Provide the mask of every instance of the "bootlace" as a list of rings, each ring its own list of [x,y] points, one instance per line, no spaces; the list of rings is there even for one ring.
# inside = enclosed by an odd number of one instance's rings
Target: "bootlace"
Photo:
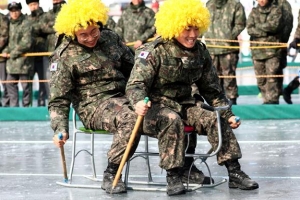
[[[240,170],[237,171],[232,173],[232,175],[240,179],[243,178],[241,179],[249,178],[249,176],[247,174]]]

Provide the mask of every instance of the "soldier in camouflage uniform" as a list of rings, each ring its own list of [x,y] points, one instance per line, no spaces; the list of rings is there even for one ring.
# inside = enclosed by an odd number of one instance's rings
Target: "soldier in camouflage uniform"
[[[7,83],[7,89],[9,100],[9,107],[19,107],[18,88],[18,79],[25,82],[21,82],[23,90],[23,96],[22,101],[23,107],[27,107],[31,106],[31,94],[32,96],[31,84],[26,81],[31,79],[31,76],[33,72],[33,61],[32,57],[25,57],[21,55],[32,51],[32,47],[34,42],[33,35],[33,30],[31,26],[28,22],[25,17],[21,12],[22,7],[20,3],[13,2],[8,4],[8,8],[10,17],[9,30],[9,39],[7,47],[3,51],[4,57],[8,58],[7,59],[7,81],[15,81],[11,83]]]
[[[285,43],[287,43],[290,37],[291,32],[293,28],[293,16],[292,9],[290,3],[286,0],[275,0],[274,3],[274,4],[279,6],[282,10],[282,21],[284,22],[283,25],[281,38],[280,42]],[[281,65],[280,69],[282,70],[287,67],[287,61],[288,49],[286,48],[282,48],[281,50],[280,67]],[[280,77],[279,80],[282,87],[283,84],[283,77]],[[283,75],[283,71],[281,72]]]
[[[69,119],[70,105],[72,105],[85,127],[92,130],[104,129],[114,134],[114,139],[108,154],[108,166],[104,173],[102,188],[109,193],[122,193],[127,191],[125,185],[120,178],[116,187],[112,191],[112,184],[124,153],[137,118],[137,116],[129,106],[129,101],[124,97],[126,82],[128,78],[134,62],[134,57],[129,48],[123,44],[120,37],[112,31],[107,29],[102,29],[102,26],[106,24],[108,8],[99,0],[91,0],[87,1],[77,0],[69,0],[67,5],[63,6],[56,19],[55,28],[58,34],[63,34],[65,37],[55,51],[50,60],[51,61],[50,68],[51,73],[50,86],[50,96],[48,108],[51,120],[51,126],[55,133],[53,140],[58,147],[62,146],[66,141],[69,136]],[[134,153],[139,141],[139,137],[137,137],[132,148],[130,156]],[[60,131],[63,135],[63,140],[60,141],[56,136]]]
[[[2,50],[7,46],[9,31],[9,23],[8,18],[4,15],[0,13],[0,53],[2,53]],[[6,59],[0,56],[0,80],[5,81],[7,76],[6,69]],[[2,102],[1,99],[1,91],[0,94],[0,106],[7,107],[9,106],[8,96],[6,86],[6,84],[2,84],[3,89],[2,96]]]
[[[53,8],[44,14],[43,20],[44,22],[44,27],[45,25],[49,30],[48,32],[46,42],[46,51],[51,52],[53,52],[55,48],[55,44],[57,39],[54,28],[53,28],[55,21],[55,19],[57,15],[60,10],[62,5],[66,3],[64,0],[52,0],[53,4]],[[44,57],[43,60],[44,66],[49,66],[49,61],[48,57]],[[46,74],[45,76],[48,81],[50,78],[50,73],[49,69],[46,70]],[[46,90],[47,96],[49,96],[49,87],[47,82],[47,85]],[[51,28],[52,26],[52,30],[48,28]]]
[[[283,26],[282,15],[282,9],[273,3],[273,0],[258,0],[258,6],[252,9],[247,21],[247,30],[250,37],[250,41],[259,42],[280,42],[282,38],[282,30]],[[262,75],[266,76],[271,75],[282,75],[282,71],[280,63],[281,53],[281,49],[277,48],[257,48],[251,50],[255,73],[257,75]],[[275,77],[257,77],[257,84],[261,92],[263,99],[263,104],[279,104],[279,97],[281,92],[282,86],[282,82],[279,78]],[[251,47],[267,46],[266,44],[258,43],[251,43]]]
[[[154,18],[155,14],[153,10],[145,6],[145,2],[142,0],[132,0],[130,4],[123,12],[116,26],[115,30],[117,34],[119,34],[126,43],[130,42],[134,42],[134,46],[130,49],[134,50],[137,48],[143,43],[155,35]]]
[[[209,17],[209,12],[201,2],[196,0],[166,0],[156,15],[156,20],[155,24],[157,33],[162,36],[150,43],[145,44],[136,50],[135,63],[126,87],[126,93],[132,106],[138,114],[145,114],[143,128],[143,133],[158,138],[160,161],[160,167],[167,171],[167,191],[168,195],[174,195],[181,194],[185,192],[182,182],[182,169],[185,155],[184,124],[194,127],[199,134],[206,135],[214,150],[216,149],[218,141],[217,132],[217,120],[214,113],[203,109],[199,106],[200,102],[191,97],[191,85],[195,83],[198,88],[200,93],[208,103],[213,106],[220,106],[229,104],[220,85],[216,70],[213,66],[211,58],[205,45],[197,40],[198,36],[207,30],[210,22]],[[232,129],[237,127],[241,124],[235,120],[235,117],[230,108],[222,113],[222,132],[223,138],[221,150],[217,153],[217,160],[219,165],[225,165],[229,172],[229,188],[251,189],[255,189],[259,187],[257,183],[249,178],[249,176],[242,171],[238,159],[242,156],[240,148]],[[140,100],[147,96],[150,98],[152,106],[146,112],[147,106]],[[182,8],[186,9],[177,9],[177,7]]]
[[[26,0],[26,2],[31,12],[31,14],[27,16],[27,19],[33,28],[34,32],[35,43],[33,47],[33,51],[36,52],[46,52],[46,46],[45,46],[47,35],[53,32],[53,28],[51,26],[47,28],[48,23],[45,22],[45,14],[43,10],[39,5],[39,0]],[[46,71],[48,66],[45,66],[43,61],[43,57],[41,56],[36,56],[38,57],[34,57],[34,72],[32,73],[37,73],[39,81],[40,80],[45,80],[46,78]],[[39,82],[38,100],[37,105],[40,106],[46,106],[47,90],[48,84],[45,82]]]
[[[114,30],[116,26],[116,23],[110,15],[107,22],[107,23],[104,27],[109,29]]]
[[[237,0],[209,0],[206,5],[210,12],[211,16],[211,24],[208,30],[204,35],[206,37],[212,39],[237,40],[238,35],[243,31],[246,25],[246,18],[244,8],[242,4]],[[216,68],[219,76],[235,76],[239,57],[239,49],[235,48],[226,48],[227,45],[228,47],[235,46],[239,46],[239,42],[229,42],[211,41],[207,41],[206,44],[209,45],[218,45],[225,46],[225,48],[221,48],[207,47],[210,53],[213,61],[213,64]],[[224,78],[220,79],[221,86],[222,86],[227,98],[231,99],[232,103],[235,104],[237,103],[238,93],[238,88],[236,78]]]
[[[283,91],[283,97],[287,104],[293,104],[291,99],[291,95],[293,91],[299,87],[299,76],[296,76],[288,85]],[[300,11],[299,9],[298,18],[298,24],[295,32],[293,41],[289,44],[289,49],[293,48],[298,50],[299,49],[300,37]]]

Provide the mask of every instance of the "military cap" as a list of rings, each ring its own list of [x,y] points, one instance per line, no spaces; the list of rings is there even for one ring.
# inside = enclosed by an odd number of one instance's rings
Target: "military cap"
[[[21,10],[22,8],[22,7],[21,3],[14,2],[10,2],[12,3],[9,3],[7,9],[10,11],[14,9]]]

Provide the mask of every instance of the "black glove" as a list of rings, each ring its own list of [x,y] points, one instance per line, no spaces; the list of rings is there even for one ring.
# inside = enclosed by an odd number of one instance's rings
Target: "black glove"
[[[198,101],[204,102],[204,101],[203,97],[199,94],[196,93],[192,96]]]
[[[299,45],[300,39],[299,38],[295,38],[289,45],[289,48],[299,49],[298,43]]]

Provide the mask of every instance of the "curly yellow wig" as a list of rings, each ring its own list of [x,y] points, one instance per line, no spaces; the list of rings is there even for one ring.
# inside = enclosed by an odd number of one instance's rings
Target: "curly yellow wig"
[[[155,24],[156,30],[158,35],[165,39],[171,39],[175,37],[178,37],[181,32],[189,26],[194,26],[199,28],[201,34],[205,32],[208,28],[210,24],[210,15],[208,10],[203,3],[199,0],[166,0],[158,12],[155,16],[156,20]]]
[[[75,32],[82,28],[86,29],[90,25],[94,25],[98,26],[96,22],[100,22],[104,25],[106,24],[108,17],[108,8],[99,0],[68,0],[67,4],[63,4],[61,10],[58,14],[55,23],[54,28],[57,34],[64,34],[73,38],[75,37]]]

